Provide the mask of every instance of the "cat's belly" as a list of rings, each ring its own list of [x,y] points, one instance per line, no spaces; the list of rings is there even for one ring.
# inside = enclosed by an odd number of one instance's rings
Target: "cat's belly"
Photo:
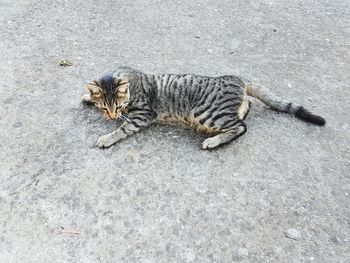
[[[157,117],[156,122],[163,124],[172,124],[170,125],[179,124],[184,125],[203,133],[212,134],[217,134],[219,131],[219,129],[214,127],[210,127],[203,125],[200,124],[196,118],[192,117],[183,117],[178,115],[162,114],[161,114]]]

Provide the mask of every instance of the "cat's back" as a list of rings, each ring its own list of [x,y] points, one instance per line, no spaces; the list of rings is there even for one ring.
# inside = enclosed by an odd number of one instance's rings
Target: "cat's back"
[[[196,99],[198,99],[206,94],[208,95],[220,92],[225,93],[232,93],[237,96],[240,96],[244,94],[245,85],[245,81],[241,78],[237,76],[233,75],[215,76],[216,77],[191,74],[159,74],[155,76],[155,82],[159,96],[165,98],[185,99],[186,100],[190,99],[192,103]]]
[[[220,76],[214,77],[191,74],[160,74],[155,76],[155,81],[157,88],[157,98],[154,102],[155,108],[168,112],[185,115],[193,110],[193,108],[208,104],[213,105],[220,103],[224,98],[233,101],[237,100],[241,101],[245,95],[244,86],[244,82],[239,77],[232,75]]]
[[[155,76],[156,85],[160,89],[167,89],[171,88],[176,89],[186,89],[192,91],[202,90],[207,88],[220,89],[227,87],[229,88],[244,89],[245,83],[243,79],[239,77],[234,75],[212,76],[208,76],[192,74],[159,74]]]

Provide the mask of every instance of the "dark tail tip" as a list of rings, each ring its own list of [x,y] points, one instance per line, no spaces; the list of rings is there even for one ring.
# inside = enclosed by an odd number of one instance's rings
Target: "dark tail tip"
[[[302,107],[301,107],[296,111],[295,116],[296,117],[304,121],[312,123],[318,125],[322,126],[325,125],[326,122],[324,118],[320,116],[313,114],[304,108]]]

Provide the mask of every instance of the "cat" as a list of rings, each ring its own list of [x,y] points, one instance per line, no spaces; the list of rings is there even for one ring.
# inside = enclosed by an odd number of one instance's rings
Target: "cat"
[[[87,84],[89,94],[83,95],[83,102],[96,105],[110,119],[120,119],[124,122],[117,130],[109,134],[99,137],[97,144],[100,148],[106,148],[136,132],[156,121],[163,123],[181,122],[199,131],[204,132],[213,136],[203,140],[202,149],[211,149],[234,140],[243,135],[248,130],[244,122],[250,108],[249,96],[255,97],[274,110],[291,114],[300,119],[320,126],[325,125],[325,119],[317,115],[311,113],[303,107],[295,103],[284,101],[271,93],[268,89],[252,85],[249,81],[237,76],[231,75],[211,77],[188,74],[160,74],[156,75],[148,74],[129,67],[120,67],[104,75],[99,79]]]

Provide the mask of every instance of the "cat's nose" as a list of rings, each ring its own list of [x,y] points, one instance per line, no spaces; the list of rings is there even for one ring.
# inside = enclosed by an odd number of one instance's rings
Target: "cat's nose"
[[[108,112],[108,117],[111,119],[116,119],[116,113],[110,112]]]

